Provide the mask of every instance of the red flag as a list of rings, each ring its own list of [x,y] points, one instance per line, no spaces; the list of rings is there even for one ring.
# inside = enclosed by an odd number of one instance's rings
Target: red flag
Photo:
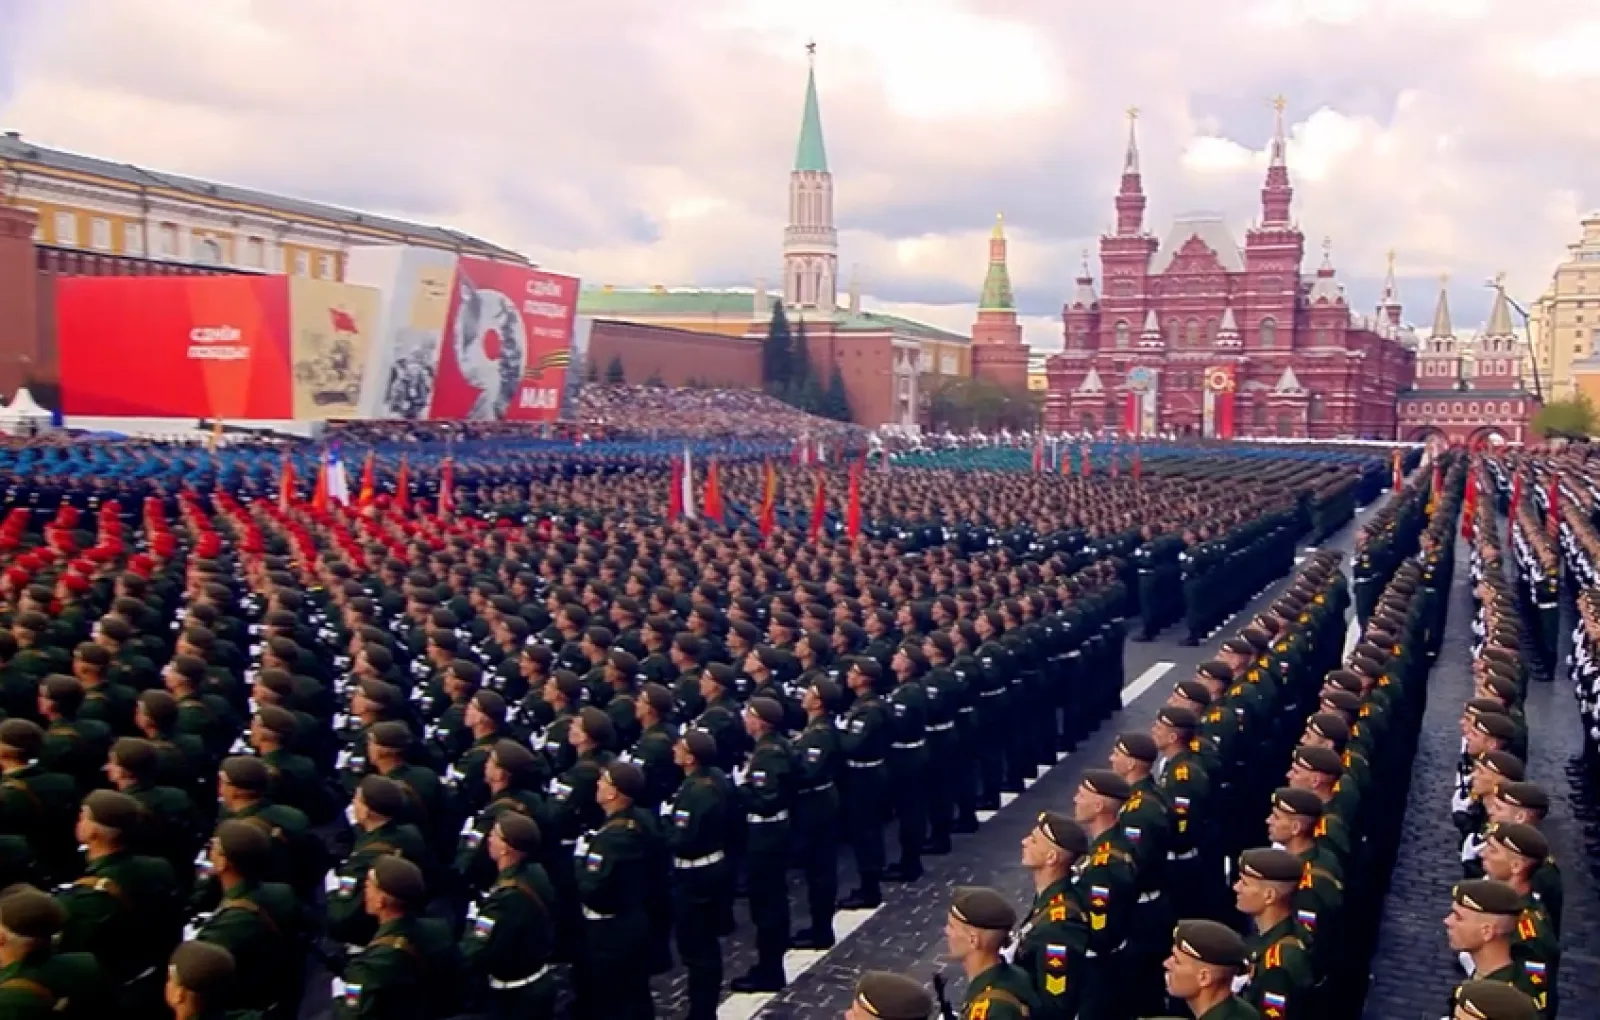
[[[1120,452],[1115,445],[1112,448],[1109,463],[1109,473],[1111,478],[1115,479],[1119,477],[1120,467]]]
[[[1092,473],[1092,465],[1090,447],[1086,445],[1082,447],[1081,473],[1083,477],[1089,477]]]
[[[280,474],[279,497],[279,509],[285,511],[294,503],[296,479],[293,465],[287,452],[283,456]]]
[[[777,478],[775,470],[770,460],[764,462],[762,498],[760,507],[758,527],[763,538],[770,536],[775,528],[775,504],[777,488]]]
[[[816,485],[812,512],[808,530],[808,538],[812,541],[816,541],[822,533],[826,512],[826,497],[824,476],[818,471],[816,478]]]
[[[438,502],[438,513],[442,515],[453,512],[455,508],[453,457],[447,456],[444,460],[440,472],[440,486]]]
[[[1402,452],[1399,450],[1394,450],[1392,456],[1392,490],[1396,492],[1401,489],[1404,483],[1403,462]]]
[[[1523,480],[1520,464],[1514,472],[1512,482],[1510,500],[1507,513],[1508,518],[1515,520],[1517,507],[1521,501]]]
[[[671,469],[669,481],[669,502],[667,514],[669,521],[675,521],[684,515],[683,487],[683,464],[679,457],[675,456],[671,458]]]
[[[1032,453],[1032,470],[1034,474],[1042,473],[1044,466],[1044,444],[1042,436],[1035,441]]]
[[[359,335],[359,327],[354,317],[350,312],[340,309],[329,309],[332,330],[335,334],[344,333]]]
[[[849,472],[847,513],[846,518],[846,532],[852,543],[859,539],[861,527],[860,485],[862,465],[859,460],[852,463]],[[1042,457],[1042,446],[1039,453]]]
[[[1436,506],[1441,494],[1442,486],[1442,466],[1436,461],[1433,466],[1430,484],[1430,493],[1429,502]]]
[[[320,461],[312,497],[311,506],[318,511],[326,511],[329,504],[328,481],[328,466],[325,456]]]
[[[703,500],[703,507],[705,515],[711,520],[719,524],[725,522],[724,509],[720,485],[718,466],[714,457],[708,461],[708,465]]]
[[[364,463],[357,502],[359,506],[364,507],[371,505],[375,498],[376,490],[374,453],[369,450]]]
[[[405,514],[409,509],[409,472],[407,459],[403,454],[396,478],[396,491],[394,499],[394,503],[398,510]]]
[[[1559,534],[1560,512],[1560,472],[1553,472],[1549,483],[1548,494],[1548,511],[1546,519],[1546,529],[1548,534],[1555,538]]]
[[[1142,467],[1141,452],[1137,446],[1133,454],[1132,468],[1131,470],[1133,479],[1137,482],[1140,480],[1142,473]]]
[[[1477,494],[1477,473],[1475,469],[1469,468],[1463,504],[1461,531],[1462,536],[1470,540],[1474,537],[1475,526],[1474,522]]]

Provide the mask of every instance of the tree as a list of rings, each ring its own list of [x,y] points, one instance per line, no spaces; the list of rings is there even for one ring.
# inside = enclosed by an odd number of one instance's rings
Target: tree
[[[781,302],[774,300],[772,307],[772,313],[767,338],[763,345],[762,358],[763,385],[768,393],[781,397],[791,384],[794,370],[793,341],[787,317]]]
[[[618,385],[626,383],[626,375],[623,363],[619,355],[613,357],[606,368],[606,380],[608,384]]]
[[[591,384],[597,384],[601,382],[600,369],[598,363],[591,360],[587,365],[586,378],[587,382]]]
[[[979,377],[944,377],[933,383],[928,406],[932,426],[959,432],[975,428],[985,433],[1001,430],[1033,430],[1038,427],[1043,402],[1038,394],[1010,389],[991,380]]]
[[[644,386],[652,388],[665,388],[666,384],[659,371],[655,370],[646,380]]]
[[[852,417],[848,394],[840,367],[836,363],[831,369],[827,389],[824,395],[820,413],[827,417],[841,421],[851,421]]]
[[[1533,431],[1542,437],[1556,436],[1575,437],[1587,437],[1599,431],[1595,407],[1587,395],[1581,392],[1571,399],[1554,401],[1544,405],[1535,415],[1532,424]]]

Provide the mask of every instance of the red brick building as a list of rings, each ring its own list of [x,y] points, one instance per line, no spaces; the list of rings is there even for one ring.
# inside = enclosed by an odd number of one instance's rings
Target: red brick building
[[[1542,401],[1525,387],[1521,341],[1516,335],[1504,290],[1498,288],[1486,329],[1468,344],[1457,343],[1451,318],[1447,287],[1442,284],[1430,333],[1417,347],[1415,385],[1398,399],[1399,438],[1421,442],[1438,436],[1453,444],[1476,446],[1495,439],[1524,444],[1532,440],[1531,422]]]
[[[592,323],[585,360],[585,371],[603,378],[615,359],[622,363],[626,383],[642,384],[656,376],[668,386],[684,386],[694,383],[721,388],[760,388],[762,384],[762,350],[760,340],[619,320],[595,319]]]
[[[977,317],[972,329],[972,372],[975,377],[989,379],[1008,389],[1024,393],[1027,389],[1028,362],[1031,350],[1023,343],[1021,327],[1017,320],[1009,274],[1002,218],[998,217],[990,239],[989,265],[979,303]]]
[[[1391,274],[1374,317],[1354,316],[1325,245],[1322,265],[1311,275],[1301,273],[1306,239],[1291,216],[1292,196],[1280,102],[1258,220],[1240,246],[1220,215],[1181,216],[1160,240],[1144,226],[1145,204],[1133,113],[1119,191],[1115,199],[1116,227],[1100,240],[1101,294],[1087,263],[1063,312],[1064,351],[1047,362],[1046,429],[1060,431],[1115,429],[1127,434],[1171,433],[1225,437],[1394,438],[1396,395],[1412,381],[1412,355],[1401,341],[1400,307]]]

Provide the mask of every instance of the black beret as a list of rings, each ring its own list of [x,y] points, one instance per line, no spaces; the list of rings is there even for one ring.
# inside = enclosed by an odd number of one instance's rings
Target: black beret
[[[1066,815],[1049,811],[1042,811],[1037,818],[1037,828],[1052,843],[1061,849],[1077,857],[1086,853],[1088,848],[1088,838],[1081,826],[1074,820]]]
[[[882,674],[881,666],[876,660],[865,657],[857,657],[851,660],[850,669],[875,682],[881,678]]]
[[[1233,676],[1232,670],[1227,664],[1217,660],[1212,660],[1200,664],[1196,669],[1197,674],[1204,674],[1214,680],[1223,683],[1229,682]]]
[[[1514,701],[1518,697],[1519,688],[1515,680],[1491,671],[1482,681],[1485,687],[1492,691],[1496,696],[1508,702]]]
[[[690,729],[684,731],[680,739],[690,753],[700,764],[709,764],[715,761],[717,754],[717,747],[714,737],[707,731],[700,729]]]
[[[368,738],[379,747],[394,750],[405,750],[411,746],[412,736],[409,726],[404,721],[393,720],[376,723],[367,731]]]
[[[13,750],[26,759],[31,760],[36,759],[42,748],[45,735],[43,729],[29,719],[9,719],[0,723],[0,743]]]
[[[1550,803],[1549,795],[1535,783],[1523,781],[1509,781],[1499,785],[1496,794],[1500,800],[1513,806],[1541,812],[1549,811]]]
[[[708,677],[723,688],[733,688],[736,675],[735,671],[724,663],[712,663],[705,666],[702,671],[702,677]]]
[[[396,685],[374,678],[363,679],[357,688],[364,698],[377,704],[383,708],[390,710],[398,709],[405,704],[405,695]]]
[[[1221,650],[1234,654],[1253,657],[1257,651],[1251,642],[1241,636],[1228,639],[1221,646]]]
[[[647,792],[647,783],[643,771],[633,764],[624,762],[614,762],[606,768],[605,774],[617,791],[631,800],[637,800]]]
[[[1499,740],[1510,740],[1514,738],[1516,731],[1516,725],[1508,716],[1495,712],[1484,711],[1475,715],[1472,725],[1479,732]]]
[[[497,740],[492,747],[492,757],[501,768],[515,775],[519,775],[534,765],[536,760],[532,751],[514,740],[508,738]]]
[[[527,854],[537,854],[540,850],[542,841],[539,827],[533,819],[517,811],[503,811],[495,822],[507,846]]]
[[[785,714],[783,707],[779,702],[770,697],[760,696],[751,699],[747,706],[748,710],[764,722],[775,727],[782,726]]]
[[[1330,685],[1353,694],[1360,694],[1363,685],[1360,678],[1348,670],[1339,669],[1327,672],[1324,686]]]
[[[586,706],[578,713],[578,720],[585,734],[602,747],[609,747],[615,736],[614,726],[608,714],[603,710],[593,706]]]
[[[1476,764],[1482,765],[1489,770],[1509,780],[1520,781],[1525,777],[1525,766],[1521,759],[1508,751],[1498,750],[1491,750],[1480,753],[1474,760]]]
[[[1320,818],[1324,813],[1324,805],[1320,798],[1312,791],[1293,787],[1280,787],[1273,792],[1271,800],[1273,807],[1293,815],[1311,818]]]
[[[1164,705],[1158,710],[1157,717],[1158,721],[1174,729],[1185,731],[1193,731],[1199,724],[1198,716],[1192,710],[1176,706]]]
[[[1280,883],[1299,882],[1304,866],[1300,859],[1290,852],[1272,847],[1246,849],[1239,857],[1239,870],[1242,875],[1265,881]]]
[[[1343,763],[1339,754],[1331,749],[1312,745],[1299,745],[1294,750],[1292,758],[1293,764],[1313,772],[1337,778],[1343,775]]]
[[[1454,992],[1454,1002],[1457,1008],[1475,1020],[1539,1020],[1540,1014],[1533,1001],[1512,984],[1489,980],[1475,980],[1462,983]]]
[[[297,721],[293,712],[279,706],[271,705],[262,705],[257,711],[257,717],[266,729],[276,734],[287,737],[291,737],[295,734],[297,727]]]
[[[563,669],[555,672],[551,678],[558,692],[571,703],[581,700],[585,689],[582,680],[575,673]]]
[[[643,701],[647,704],[659,715],[663,717],[670,715],[675,704],[672,692],[666,687],[658,683],[651,682],[642,686],[640,695]]]
[[[181,987],[205,997],[221,996],[232,990],[236,968],[234,957],[226,948],[209,942],[191,941],[180,944],[170,957],[170,973]]]
[[[1232,929],[1218,922],[1207,920],[1183,920],[1178,923],[1174,932],[1174,946],[1176,950],[1209,965],[1223,967],[1238,968],[1246,960],[1246,948],[1243,939]]]
[[[844,696],[843,690],[837,682],[827,677],[820,677],[812,683],[811,688],[828,711],[836,711]]]
[[[1363,706],[1361,699],[1358,695],[1342,689],[1336,689],[1321,694],[1320,701],[1343,713],[1353,717],[1358,716]]]
[[[1115,749],[1128,757],[1147,763],[1155,762],[1159,756],[1158,749],[1149,734],[1141,731],[1132,731],[1119,734],[1114,745]]]
[[[504,697],[494,690],[483,689],[476,692],[473,697],[472,702],[479,712],[496,722],[504,722],[507,710],[507,706]]]
[[[246,755],[227,757],[222,763],[220,770],[231,785],[243,790],[260,793],[268,790],[271,784],[271,773],[265,762],[258,758]]]
[[[1131,787],[1125,779],[1108,769],[1087,769],[1082,773],[1081,784],[1097,795],[1125,801],[1131,794]]]
[[[1343,717],[1335,713],[1319,712],[1310,716],[1308,720],[1308,727],[1314,732],[1338,745],[1344,745],[1350,738],[1350,730],[1349,725]]]
[[[367,775],[356,788],[367,808],[377,814],[390,819],[404,818],[408,810],[408,804],[405,788],[398,782],[379,775]]]
[[[293,695],[295,688],[293,677],[287,670],[275,667],[270,667],[260,670],[255,681],[266,689],[271,691],[281,696],[288,697]]]
[[[375,882],[380,890],[405,904],[420,904],[426,899],[426,886],[422,872],[417,865],[396,854],[384,854],[375,859],[371,869]]]
[[[137,826],[143,812],[139,802],[130,796],[110,790],[95,790],[84,799],[83,806],[95,823],[120,832],[130,830]]]
[[[479,686],[482,682],[482,669],[476,663],[466,660],[459,659],[452,662],[449,668],[451,673],[458,679],[473,686]]]
[[[955,890],[951,904],[950,913],[959,921],[972,927],[985,930],[1008,931],[1015,925],[1017,918],[1015,910],[1007,899],[994,889],[986,887],[960,887]]]
[[[260,878],[271,864],[272,854],[271,838],[259,826],[245,821],[235,819],[222,822],[216,830],[216,839],[224,855],[239,871],[252,878]]]
[[[1477,879],[1458,883],[1453,887],[1452,898],[1455,903],[1480,913],[1503,916],[1515,916],[1520,914],[1524,906],[1524,897],[1509,884],[1491,879]]]
[[[934,1009],[934,999],[918,981],[902,975],[883,971],[871,971],[862,975],[855,987],[854,1001],[865,1013],[880,1020],[928,1020]]]
[[[66,912],[54,897],[32,886],[23,885],[9,888],[0,897],[0,927],[22,938],[33,940],[49,939],[62,929],[66,919]]]
[[[1549,845],[1547,839],[1533,826],[1522,823],[1507,823],[1490,826],[1487,837],[1525,858],[1542,861],[1549,855]]]
[[[1193,679],[1184,679],[1174,685],[1174,691],[1185,699],[1201,706],[1208,706],[1211,702],[1211,696],[1209,688],[1201,681]]]

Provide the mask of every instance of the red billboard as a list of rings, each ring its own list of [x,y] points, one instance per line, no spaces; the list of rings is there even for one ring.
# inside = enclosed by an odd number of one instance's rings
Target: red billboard
[[[248,419],[285,419],[293,416],[289,337],[289,290],[286,276],[238,276],[200,277],[65,277],[57,281],[57,325],[63,413],[74,415],[149,417],[218,417]]]
[[[438,360],[428,417],[437,420],[501,420],[550,421],[558,418],[570,356],[579,282],[576,278],[515,265],[462,256],[458,259]]]

